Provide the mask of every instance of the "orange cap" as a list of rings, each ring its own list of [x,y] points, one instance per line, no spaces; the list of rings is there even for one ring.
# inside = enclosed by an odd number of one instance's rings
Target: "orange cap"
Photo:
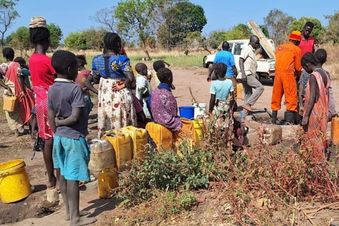
[[[290,40],[301,41],[301,32],[299,31],[292,31],[289,36],[289,38]]]

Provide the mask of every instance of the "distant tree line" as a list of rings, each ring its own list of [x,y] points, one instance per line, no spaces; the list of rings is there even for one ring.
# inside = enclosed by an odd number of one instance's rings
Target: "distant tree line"
[[[195,48],[216,49],[223,40],[244,39],[248,38],[251,33],[246,24],[239,24],[227,30],[221,30],[213,31],[208,35],[203,34],[202,31],[207,22],[203,8],[199,5],[191,3],[189,0],[124,0],[114,6],[100,10],[94,15],[93,19],[102,26],[99,28],[93,28],[78,32],[72,32],[65,37],[63,43],[65,47],[76,50],[85,49],[101,50],[103,44],[102,40],[106,31],[111,31],[119,33],[123,38],[126,46],[133,47],[138,46],[146,49],[160,47],[171,49],[172,48],[178,48],[190,49]],[[328,20],[328,26],[324,27],[318,19],[311,17],[302,17],[297,19],[289,15],[278,9],[272,9],[264,19],[264,24],[260,26],[266,36],[273,39],[278,45],[286,40],[289,32],[293,30],[301,30],[306,21],[312,21],[315,25],[312,35],[316,38],[318,43],[339,43],[339,10],[332,15],[326,16]],[[0,37],[1,45],[9,45],[21,51],[26,51],[30,49],[29,36],[29,32],[27,27],[19,27],[17,30],[6,37],[5,35],[12,23],[19,15],[15,8],[19,0],[0,0]],[[58,25],[52,23],[48,25],[51,34],[51,48],[54,49],[59,46],[63,36],[62,31]]]

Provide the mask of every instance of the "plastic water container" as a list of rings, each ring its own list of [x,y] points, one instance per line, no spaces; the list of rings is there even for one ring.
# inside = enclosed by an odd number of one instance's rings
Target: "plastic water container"
[[[194,119],[196,119],[204,117],[206,114],[206,110],[207,104],[205,103],[195,103],[197,104],[193,104],[194,108]]]
[[[337,116],[332,118],[331,129],[331,138],[334,145],[339,145],[339,117]]]
[[[3,97],[3,110],[9,112],[14,112],[15,110],[17,98],[15,96],[11,96],[5,95]]]
[[[194,111],[195,107],[193,106],[181,106],[180,108],[179,106],[179,111],[180,117],[182,117],[190,120],[194,119]]]
[[[123,165],[133,159],[133,143],[132,139],[130,135],[126,133],[124,133],[118,130],[114,130],[112,131],[107,131],[105,137],[104,135],[103,139],[108,141],[113,147],[116,163],[117,168],[123,170]]]
[[[0,164],[0,199],[2,203],[10,203],[15,202],[21,200],[25,198],[31,194],[31,188],[28,176],[25,169],[25,162],[22,160],[13,160],[1,163]]]
[[[98,182],[98,194],[99,198],[111,198],[113,189],[119,186],[118,181],[118,173],[114,167],[109,167],[104,169],[99,173]]]
[[[147,139],[148,137],[147,132],[145,129],[137,128],[132,126],[128,126],[120,129],[121,132],[124,133],[128,134],[132,139],[133,143],[132,142],[133,150],[133,159],[137,158],[139,159],[143,159],[145,155],[145,146],[147,143]]]
[[[167,150],[169,150],[173,148],[174,141],[174,137],[173,134],[170,130],[163,126],[159,124],[153,122],[149,122],[146,126],[146,130],[151,138],[154,142],[156,144],[157,148],[158,151]]]
[[[111,166],[115,166],[115,162],[113,148],[111,144],[108,141],[104,140],[93,140],[93,142],[90,146],[91,153],[90,154],[90,159],[88,167],[92,175],[96,178],[98,178],[99,173],[104,169]]]

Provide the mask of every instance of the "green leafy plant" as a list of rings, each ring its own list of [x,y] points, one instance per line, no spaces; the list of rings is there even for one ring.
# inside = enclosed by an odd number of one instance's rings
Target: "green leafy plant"
[[[178,154],[172,151],[168,151],[157,153],[151,150],[143,163],[137,162],[133,163],[130,171],[123,176],[122,181],[122,191],[120,194],[121,197],[128,200],[130,204],[136,204],[149,199],[154,195],[153,191],[156,189],[167,191],[169,190],[173,191],[182,188],[189,190],[203,188],[207,188],[209,184],[209,177],[214,168],[214,164],[212,160],[212,156],[210,152],[198,149],[191,149],[188,144],[184,144],[179,147]]]

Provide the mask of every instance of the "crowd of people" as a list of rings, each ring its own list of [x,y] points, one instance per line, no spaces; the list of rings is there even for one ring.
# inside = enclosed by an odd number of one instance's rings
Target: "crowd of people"
[[[5,112],[9,127],[19,135],[23,133],[24,126],[29,124],[33,137],[37,128],[38,148],[43,149],[43,155],[48,177],[48,187],[55,187],[58,182],[66,209],[66,219],[71,221],[71,225],[80,225],[95,221],[95,219],[83,216],[79,209],[79,181],[87,181],[90,177],[87,167],[89,159],[89,149],[86,138],[88,131],[88,118],[93,106],[91,92],[98,95],[98,137],[100,138],[106,131],[118,129],[127,126],[144,127],[148,122],[153,121],[166,127],[179,136],[185,132],[185,126],[178,114],[177,102],[172,92],[175,87],[173,83],[173,74],[165,62],[160,60],[153,63],[153,68],[156,73],[156,86],[152,91],[147,64],[137,63],[135,67],[136,75],[135,77],[129,59],[118,34],[109,32],[105,34],[103,41],[103,53],[94,57],[91,70],[86,69],[86,58],[84,53],[75,54],[64,50],[57,50],[51,58],[46,55],[50,42],[50,34],[45,19],[41,17],[34,17],[29,26],[30,41],[35,49],[29,60],[29,70],[23,58],[14,58],[14,50],[10,48],[3,48],[3,55],[6,60],[0,67],[0,71],[3,76],[0,80],[0,84],[5,90],[4,95],[14,95],[17,99],[16,110],[12,112]],[[307,21],[302,32],[294,31],[289,35],[289,41],[276,48],[276,70],[272,96],[272,123],[282,123],[277,118],[281,105],[282,96],[285,95],[286,109],[284,122],[291,124],[301,123],[308,135],[315,139],[326,133],[327,121],[336,114],[329,73],[321,67],[326,61],[326,51],[322,49],[314,50],[314,40],[310,35],[314,25]],[[216,131],[228,133],[223,137],[231,142],[234,131],[229,129],[234,123],[233,113],[237,108],[236,95],[238,81],[243,84],[245,97],[243,107],[244,111],[251,112],[255,110],[253,106],[263,93],[265,87],[260,83],[257,73],[256,51],[260,48],[260,39],[253,34],[249,39],[249,44],[243,47],[239,62],[240,71],[238,73],[228,42],[223,42],[221,51],[217,53],[212,69],[209,74],[210,90],[210,102],[208,112],[212,118],[212,126]],[[316,146],[323,150],[325,139]]]

